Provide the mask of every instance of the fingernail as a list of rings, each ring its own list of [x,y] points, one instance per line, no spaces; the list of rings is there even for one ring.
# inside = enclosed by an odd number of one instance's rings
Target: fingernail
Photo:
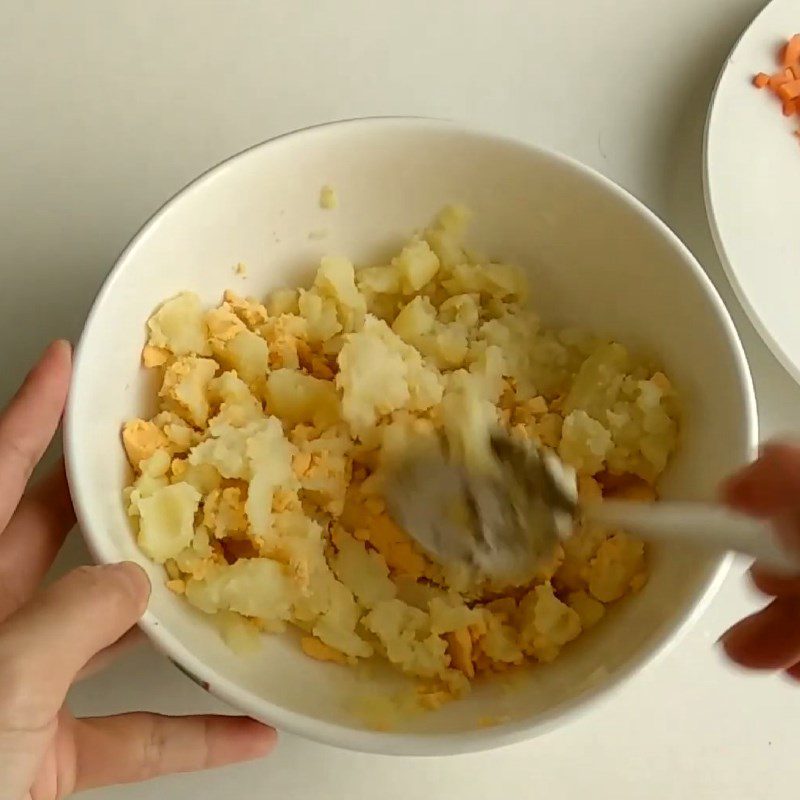
[[[73,350],[73,344],[68,340],[63,338],[55,340],[50,344],[48,349],[53,350],[59,350],[67,354],[71,355]]]
[[[114,573],[115,577],[127,587],[132,596],[144,602],[148,599],[151,591],[151,585],[148,577],[144,570],[134,562],[128,561],[107,565],[103,568]]]

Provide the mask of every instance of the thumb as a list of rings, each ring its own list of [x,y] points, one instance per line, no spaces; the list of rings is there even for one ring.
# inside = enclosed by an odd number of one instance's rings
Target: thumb
[[[60,707],[71,684],[80,670],[96,653],[113,643],[134,625],[146,608],[150,590],[148,578],[142,569],[131,561],[112,565],[77,568],[40,593],[0,625],[0,727],[13,729],[19,725],[24,729],[47,724]]]

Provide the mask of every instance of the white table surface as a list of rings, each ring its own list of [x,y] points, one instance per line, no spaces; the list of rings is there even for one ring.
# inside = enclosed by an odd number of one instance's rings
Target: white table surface
[[[0,399],[6,399],[40,349],[53,336],[76,337],[93,295],[121,248],[151,212],[197,173],[231,153],[278,133],[331,119],[380,114],[414,114],[456,118],[557,148],[593,166],[632,191],[674,226],[713,277],[735,318],[756,376],[763,437],[800,430],[800,391],[763,346],[733,300],[709,237],[701,193],[701,140],[706,108],[719,67],[736,38],[762,5],[762,0],[589,0],[567,3],[538,0],[473,1],[382,0],[169,0],[4,0],[0,38],[0,181],[4,210],[0,215],[0,336],[6,354],[0,378]],[[725,627],[757,603],[739,568],[731,575],[711,608],[676,650],[586,717],[539,740],[487,754],[446,759],[392,759],[342,752],[284,735],[275,754],[263,762],[86,795],[110,800],[250,798],[310,799],[543,797],[672,800],[795,798],[800,780],[800,689],[777,677],[745,675],[724,664],[713,644]],[[143,708],[169,712],[212,710],[215,702],[154,653],[144,648],[102,675],[75,688],[70,699],[77,713],[104,713]],[[59,559],[61,569],[87,557],[76,536]]]

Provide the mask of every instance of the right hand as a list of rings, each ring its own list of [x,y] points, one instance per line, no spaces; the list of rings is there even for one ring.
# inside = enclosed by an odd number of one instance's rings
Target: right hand
[[[800,576],[790,576],[773,573],[756,563],[750,570],[751,579],[756,587],[771,600],[764,608],[738,622],[721,637],[722,646],[729,657],[738,664],[751,669],[781,671],[800,681]],[[776,443],[765,446],[759,459],[726,481],[722,488],[723,500],[735,510],[772,521],[777,536],[787,550],[800,553],[800,447],[785,443]]]

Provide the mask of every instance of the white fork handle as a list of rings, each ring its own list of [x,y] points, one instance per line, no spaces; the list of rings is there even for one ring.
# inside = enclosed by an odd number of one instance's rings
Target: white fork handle
[[[606,501],[583,508],[584,518],[590,521],[622,528],[649,540],[690,542],[719,550],[729,550],[750,556],[766,566],[783,572],[800,573],[800,556],[789,552],[780,545],[770,524],[729,510],[719,505],[688,502],[660,502],[656,504],[621,501]]]

